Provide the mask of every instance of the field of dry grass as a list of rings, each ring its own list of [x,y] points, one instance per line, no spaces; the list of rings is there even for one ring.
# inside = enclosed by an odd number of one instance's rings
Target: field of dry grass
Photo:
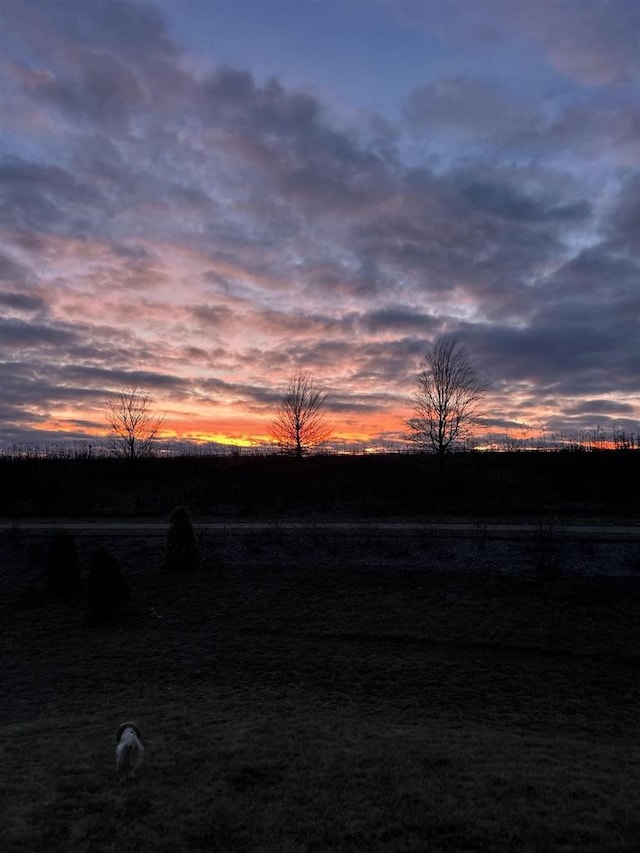
[[[235,558],[217,542],[204,542],[201,572],[185,577],[161,574],[161,540],[114,540],[110,545],[123,557],[132,599],[126,618],[114,625],[90,625],[81,598],[52,601],[44,592],[39,573],[42,545],[8,536],[1,546],[0,603],[3,699],[0,704],[2,848],[9,851],[392,851],[467,851],[471,853],[631,853],[640,848],[640,682],[640,577],[560,577],[546,582],[529,573],[467,572],[458,557],[455,572],[445,571],[428,542],[422,562],[391,543],[378,543],[383,559],[362,560],[365,543],[294,542],[275,530],[273,536],[253,539]],[[128,717],[140,722],[146,747],[146,762],[134,783],[121,787],[115,775],[115,729]],[[95,543],[80,542],[83,560]]]

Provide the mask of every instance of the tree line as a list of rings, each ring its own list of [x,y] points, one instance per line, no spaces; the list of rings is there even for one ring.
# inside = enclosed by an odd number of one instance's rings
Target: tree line
[[[474,369],[468,349],[456,339],[440,338],[426,354],[416,378],[416,389],[413,396],[413,415],[406,423],[409,440],[420,449],[437,453],[440,459],[468,434],[469,428],[477,421],[480,404],[487,390],[487,384]],[[299,371],[292,376],[277,406],[269,428],[269,435],[283,452],[300,458],[331,439],[333,427],[326,410],[327,395],[310,374]],[[108,402],[109,448],[116,455],[132,459],[151,456],[165,417],[154,414],[149,394],[133,386],[120,392]]]

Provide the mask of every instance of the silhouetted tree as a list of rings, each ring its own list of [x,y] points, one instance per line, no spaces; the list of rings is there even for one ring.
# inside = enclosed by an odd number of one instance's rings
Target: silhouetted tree
[[[464,435],[471,424],[476,421],[478,405],[487,390],[486,384],[473,369],[467,348],[456,340],[442,338],[437,340],[425,357],[422,369],[417,377],[418,388],[414,395],[414,416],[407,423],[411,430],[409,438],[422,448],[436,452],[440,458]]]
[[[135,386],[121,391],[108,402],[107,417],[111,431],[109,438],[109,444],[113,454],[131,459],[152,456],[153,446],[165,418],[156,416],[151,410],[149,394],[139,391]]]
[[[309,375],[299,372],[292,377],[277,409],[270,427],[270,434],[284,451],[300,457],[329,438],[333,431],[324,409],[327,396]]]

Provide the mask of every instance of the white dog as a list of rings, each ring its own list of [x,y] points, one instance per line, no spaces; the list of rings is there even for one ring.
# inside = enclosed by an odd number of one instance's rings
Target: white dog
[[[144,748],[140,739],[140,730],[136,724],[132,722],[126,722],[119,726],[116,737],[117,744],[116,753],[116,764],[119,777],[121,781],[134,778],[135,772],[142,763],[144,754]]]

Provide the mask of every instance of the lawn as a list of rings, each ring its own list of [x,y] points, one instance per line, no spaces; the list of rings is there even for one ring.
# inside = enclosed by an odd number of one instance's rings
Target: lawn
[[[159,542],[113,542],[114,548],[130,555],[125,569],[133,600],[127,617],[113,626],[88,624],[82,599],[50,601],[37,577],[38,550],[14,536],[1,543],[2,697],[0,712],[3,851],[32,851],[417,851],[622,853],[640,850],[640,684],[639,577],[561,577],[543,582],[531,573],[447,572],[406,560],[387,543],[387,560],[364,566],[351,545],[335,543],[332,552],[300,542],[294,550],[277,536],[269,543],[256,543],[238,560],[222,559],[214,542],[203,543],[203,569],[187,577],[162,575]],[[115,730],[125,718],[139,721],[146,749],[145,762],[135,782],[121,787],[115,775]]]

